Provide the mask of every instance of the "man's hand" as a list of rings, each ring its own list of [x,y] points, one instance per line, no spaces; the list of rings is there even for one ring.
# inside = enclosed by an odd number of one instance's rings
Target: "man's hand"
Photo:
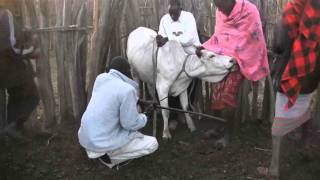
[[[199,46],[197,47],[196,48],[196,56],[197,54],[198,58],[201,58],[202,54],[202,52],[201,51],[206,48],[203,48],[205,47]]]
[[[153,113],[157,106],[157,103],[156,102],[148,101],[138,100],[137,104],[143,107],[144,107],[144,112],[143,112],[148,118],[149,120],[152,117]]]
[[[165,45],[168,40],[167,36],[166,38],[165,38],[160,35],[157,35],[156,38],[157,46],[159,47],[163,47],[161,46]]]

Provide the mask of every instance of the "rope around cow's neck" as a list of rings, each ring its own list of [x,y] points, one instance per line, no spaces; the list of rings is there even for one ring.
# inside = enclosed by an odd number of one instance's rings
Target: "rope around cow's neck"
[[[181,70],[180,71],[173,82],[177,81],[183,72],[187,75],[188,78],[193,79],[193,77],[188,74],[185,69],[186,65],[186,64],[188,60],[191,55],[189,54],[188,54],[185,59]],[[161,102],[169,97],[169,94],[168,96],[160,100],[159,102]],[[170,92],[172,85],[171,85],[169,89],[169,93]]]

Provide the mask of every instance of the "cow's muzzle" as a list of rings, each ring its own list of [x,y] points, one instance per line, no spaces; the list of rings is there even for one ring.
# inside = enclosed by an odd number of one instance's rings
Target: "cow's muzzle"
[[[231,59],[230,62],[232,64],[234,64],[228,69],[231,73],[232,72],[239,70],[239,67],[236,60],[235,59]]]

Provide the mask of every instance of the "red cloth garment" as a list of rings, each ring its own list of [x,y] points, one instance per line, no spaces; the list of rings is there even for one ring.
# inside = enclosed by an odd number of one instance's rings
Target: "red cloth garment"
[[[284,24],[289,27],[289,36],[293,41],[292,49],[291,54],[291,58],[282,76],[281,84],[281,88],[284,93],[289,99],[286,108],[290,108],[294,105],[301,90],[300,79],[311,73],[315,71],[317,61],[319,60],[320,48],[320,0],[295,0],[288,3],[284,10],[283,19]]]
[[[213,84],[212,96],[211,101],[212,99],[212,104],[211,108],[215,110],[219,110],[223,109],[227,107],[236,108],[237,106],[237,98],[238,92],[242,83],[244,79],[244,77],[239,70],[235,72],[232,72],[223,80],[217,84]]]

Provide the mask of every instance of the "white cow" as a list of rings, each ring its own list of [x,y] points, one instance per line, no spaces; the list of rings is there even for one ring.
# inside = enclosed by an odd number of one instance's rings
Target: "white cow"
[[[187,110],[188,105],[187,88],[192,81],[191,77],[197,77],[203,80],[211,82],[219,82],[229,73],[235,62],[231,57],[218,55],[214,53],[204,50],[202,50],[203,57],[199,58],[195,55],[186,56],[183,47],[176,41],[168,41],[165,45],[158,50],[156,77],[156,88],[161,106],[168,107],[168,95],[175,96],[179,96],[179,97],[183,110]],[[157,33],[149,28],[139,27],[130,33],[127,44],[127,56],[130,64],[138,78],[149,85],[153,85],[153,62],[157,46],[155,40]],[[163,138],[170,139],[171,135],[168,128],[169,111],[165,110],[162,110],[162,114],[164,122],[163,129]],[[192,131],[196,129],[190,115],[186,113],[185,115],[188,128]]]

